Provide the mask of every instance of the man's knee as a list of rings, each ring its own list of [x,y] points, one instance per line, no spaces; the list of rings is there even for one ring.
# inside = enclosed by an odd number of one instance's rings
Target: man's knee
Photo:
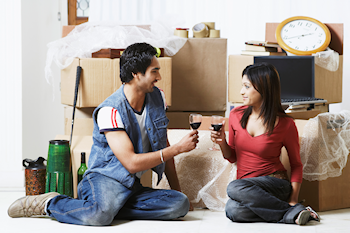
[[[179,218],[185,216],[188,212],[190,208],[190,202],[185,194],[179,192],[178,194],[179,196],[177,199],[176,203],[174,203],[173,208],[174,217],[173,215],[172,218],[172,219]]]
[[[174,219],[179,218],[184,216],[188,213],[190,205],[190,203],[186,195],[180,192],[175,193],[176,197],[170,210],[169,209],[169,214],[168,219]]]
[[[84,224],[84,225],[97,226],[106,226],[111,224],[116,214],[110,209],[102,209],[97,206],[94,207],[96,208],[93,208],[89,215],[88,215],[83,219],[82,220]]]

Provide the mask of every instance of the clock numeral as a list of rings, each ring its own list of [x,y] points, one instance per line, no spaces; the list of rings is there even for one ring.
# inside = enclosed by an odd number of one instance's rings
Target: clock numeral
[[[288,26],[294,28],[296,26],[293,24],[291,24]]]
[[[302,22],[298,22],[298,26],[302,26],[303,23]]]
[[[317,26],[315,29],[315,32],[318,28]]]
[[[323,40],[318,40],[318,43],[321,43],[322,41]]]
[[[315,48],[317,46],[315,45],[312,47]]]
[[[299,46],[296,46],[295,49],[299,49]]]
[[[303,50],[308,51],[308,47],[304,47],[306,48]]]
[[[319,37],[322,37],[323,35],[323,33],[319,33]]]
[[[285,32],[288,32],[288,29],[284,29]]]
[[[306,23],[307,28],[308,27],[311,27],[313,25],[310,23]]]

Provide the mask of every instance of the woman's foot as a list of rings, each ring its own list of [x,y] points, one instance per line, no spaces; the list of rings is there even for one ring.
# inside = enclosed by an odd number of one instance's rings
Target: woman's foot
[[[311,212],[307,210],[302,210],[299,214],[296,220],[295,221],[296,224],[300,225],[304,225],[309,221],[311,214]]]
[[[320,217],[317,213],[317,212],[313,210],[309,205],[307,208],[306,206],[306,211],[307,209],[310,213],[310,220],[314,220],[320,222]]]

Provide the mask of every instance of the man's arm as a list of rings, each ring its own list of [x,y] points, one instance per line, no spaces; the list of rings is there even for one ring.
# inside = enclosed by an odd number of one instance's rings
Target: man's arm
[[[166,160],[165,173],[167,178],[170,186],[173,190],[181,191],[180,185],[179,182],[176,171],[175,165],[174,158],[172,158],[167,161]],[[168,141],[167,142],[167,147],[171,146],[170,145]]]
[[[162,162],[161,160],[160,151],[145,153],[136,154],[132,143],[130,139],[125,131],[111,131],[109,132],[105,132],[105,134],[108,144],[115,155],[125,168],[132,174],[152,168],[158,165]],[[196,144],[198,141],[198,131],[194,130],[181,139],[181,141],[171,146],[162,149],[164,161],[170,160],[175,156],[180,153],[187,152],[195,148]],[[171,164],[171,162],[168,163]]]

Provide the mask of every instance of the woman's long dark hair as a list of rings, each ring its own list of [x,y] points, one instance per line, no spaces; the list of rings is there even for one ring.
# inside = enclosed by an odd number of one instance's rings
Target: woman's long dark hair
[[[248,79],[256,90],[261,94],[262,98],[262,103],[260,109],[259,117],[262,117],[263,123],[266,127],[268,135],[271,135],[275,126],[277,116],[284,117],[290,117],[284,111],[282,107],[281,102],[280,78],[278,73],[276,69],[272,64],[266,63],[258,63],[256,64],[247,66],[242,73],[242,78],[245,74]],[[249,117],[252,112],[252,105],[247,108],[242,109],[243,115],[240,121],[242,127],[246,128]]]

